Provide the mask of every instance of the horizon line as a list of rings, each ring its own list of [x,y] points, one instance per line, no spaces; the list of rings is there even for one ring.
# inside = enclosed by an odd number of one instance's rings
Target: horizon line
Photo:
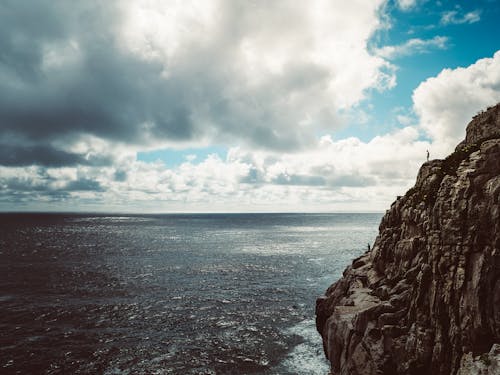
[[[0,210],[0,215],[13,214],[69,214],[92,215],[129,215],[133,216],[144,215],[199,215],[230,214],[381,214],[386,211],[182,211],[160,212],[152,212],[102,211],[58,211],[36,210],[32,210],[4,211]]]

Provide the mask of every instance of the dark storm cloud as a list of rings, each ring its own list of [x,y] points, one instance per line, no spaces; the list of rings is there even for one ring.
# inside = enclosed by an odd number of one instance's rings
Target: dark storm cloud
[[[113,26],[113,19],[103,6],[98,8],[91,2],[76,2],[39,1],[31,2],[7,1],[0,4],[0,142],[9,143],[5,134],[30,143],[31,147],[4,146],[0,154],[0,165],[26,165],[30,163],[51,166],[71,165],[84,162],[79,156],[52,148],[51,142],[58,139],[76,139],[83,134],[90,134],[107,140],[138,144],[146,143],[151,139],[188,140],[194,138],[194,126],[190,118],[189,104],[178,100],[178,95],[181,88],[178,82],[165,82],[159,79],[162,67],[157,64],[141,61],[118,48],[110,32]],[[51,52],[55,61],[54,66],[44,67]],[[66,58],[75,58],[74,62],[57,62]],[[142,124],[149,124],[146,130]]]
[[[164,141],[195,141],[208,135],[221,141],[239,139],[259,147],[285,150],[297,148],[313,139],[299,127],[289,125],[298,122],[295,113],[288,113],[273,103],[286,97],[287,93],[310,88],[321,83],[327,77],[327,72],[309,63],[299,61],[286,68],[287,72],[273,81],[248,91],[241,89],[237,68],[231,63],[232,55],[225,52],[239,42],[238,38],[242,31],[233,19],[238,7],[227,6],[221,13],[225,28],[234,29],[235,36],[220,37],[207,46],[192,46],[179,52],[175,64],[142,59],[121,46],[117,36],[122,12],[113,2],[7,1],[0,3],[0,142],[9,144],[9,139],[2,135],[8,134],[31,145],[27,148],[6,147],[0,154],[0,165],[26,165],[30,163],[49,166],[56,166],[82,163],[81,157],[52,148],[53,141],[61,139],[74,140],[83,135],[92,135],[102,139],[130,144],[143,145]],[[168,78],[163,78],[162,73],[166,67],[170,70]]]
[[[1,5],[0,45],[2,49],[0,71],[3,79],[0,85],[2,100],[0,104],[0,119],[2,128],[10,132],[30,139],[49,140],[69,134],[76,136],[82,133],[95,135],[102,138],[132,142],[144,142],[144,129],[139,125],[150,122],[153,126],[151,132],[173,139],[189,139],[192,135],[192,125],[189,120],[189,110],[184,103],[174,100],[178,92],[178,84],[161,82],[159,78],[162,68],[157,64],[144,62],[118,48],[110,31],[113,27],[113,17],[101,7],[91,6],[92,2],[67,3],[50,1],[44,2],[38,1],[32,9],[19,2],[8,2]],[[56,61],[54,67],[44,67],[51,52]],[[57,62],[73,56],[77,61],[66,64]]]
[[[65,31],[59,19],[64,19],[63,14],[58,14],[57,7],[51,6],[51,3],[55,6],[56,2],[46,3],[42,1],[19,1],[5,0],[0,5],[0,47],[2,52],[0,55],[2,74],[10,73],[28,79],[35,79],[38,74],[38,69],[42,56],[42,46],[39,42],[51,40],[56,40],[64,36]]]
[[[27,166],[36,164],[51,167],[71,166],[77,164],[87,164],[87,161],[80,155],[66,152],[42,145],[30,146],[17,146],[6,144],[0,144],[0,163],[6,166],[13,166],[17,167],[22,166]]]
[[[47,167],[61,167],[77,165],[94,166],[103,166],[110,165],[113,161],[112,155],[97,154],[89,155],[85,155],[74,153],[64,151],[50,145],[45,145],[41,144],[35,145],[20,145],[0,143],[0,164],[5,166],[18,167],[36,165]]]

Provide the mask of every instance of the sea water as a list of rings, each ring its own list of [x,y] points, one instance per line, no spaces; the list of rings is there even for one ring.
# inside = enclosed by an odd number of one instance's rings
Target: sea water
[[[314,322],[315,299],[337,278],[353,258],[359,256],[375,238],[381,214],[212,214],[152,215],[0,214],[0,370],[4,374],[328,374],[328,367]]]

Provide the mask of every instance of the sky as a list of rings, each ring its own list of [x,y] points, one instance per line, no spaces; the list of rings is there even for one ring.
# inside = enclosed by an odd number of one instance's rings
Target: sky
[[[115,1],[3,0],[0,4],[0,211],[59,211],[155,213],[188,212],[382,212],[412,185],[428,149],[432,158],[445,158],[465,135],[465,126],[476,113],[500,101],[500,49],[499,36],[500,2],[493,0],[444,1],[406,0],[315,0],[305,1],[283,0],[131,0]]]

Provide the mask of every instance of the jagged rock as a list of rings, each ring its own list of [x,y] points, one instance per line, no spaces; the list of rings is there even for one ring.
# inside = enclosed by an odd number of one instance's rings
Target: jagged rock
[[[381,221],[379,234],[371,250],[355,260],[344,272],[343,277],[327,289],[326,296],[317,299],[316,326],[322,337],[325,354],[330,361],[333,374],[351,375],[392,374],[431,374],[436,375],[499,374],[500,345],[500,103],[475,117],[467,127],[467,137],[450,156],[443,160],[432,160],[422,165],[415,186],[394,202]]]
[[[479,356],[473,357],[471,352],[467,353],[462,357],[461,365],[456,375],[496,375],[500,374],[500,344],[494,344],[491,349],[489,353],[486,353]]]

